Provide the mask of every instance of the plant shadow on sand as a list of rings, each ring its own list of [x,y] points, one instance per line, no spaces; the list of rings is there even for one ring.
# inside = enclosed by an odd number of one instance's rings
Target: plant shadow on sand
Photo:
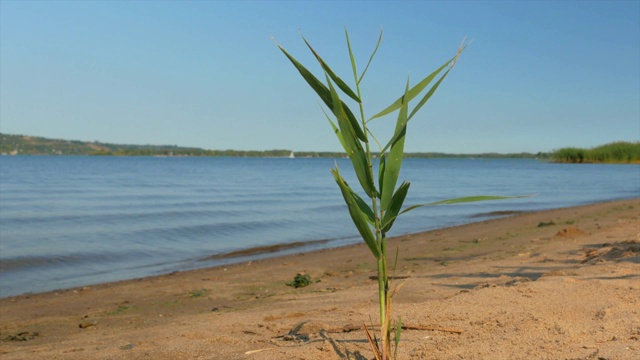
[[[566,252],[574,258],[563,260],[554,260],[553,262],[561,265],[548,266],[544,265],[547,261],[537,264],[522,266],[493,266],[493,273],[465,273],[463,272],[413,276],[417,278],[446,279],[459,278],[477,279],[479,281],[462,284],[443,283],[438,286],[466,289],[491,286],[512,286],[521,282],[535,281],[542,277],[549,276],[571,276],[576,274],[570,270],[609,261],[616,262],[627,262],[640,265],[640,241],[631,240],[609,243],[601,243],[591,244]],[[418,259],[437,262],[442,261],[469,261],[477,255],[469,255],[470,256],[449,257],[444,260],[438,257],[427,257]],[[640,278],[640,274],[629,274],[618,277],[603,276],[596,279],[632,278],[636,277]],[[572,265],[569,269],[566,265]],[[410,260],[417,260],[415,257]]]
[[[584,264],[592,264],[604,261],[622,261],[640,264],[640,241],[632,240],[610,243],[602,243],[585,246],[582,250],[585,258],[580,262]]]

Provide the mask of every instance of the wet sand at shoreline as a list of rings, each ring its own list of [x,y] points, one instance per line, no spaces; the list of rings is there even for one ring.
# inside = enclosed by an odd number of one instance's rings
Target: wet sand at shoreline
[[[393,315],[402,317],[403,323],[421,330],[403,330],[399,359],[635,359],[640,358],[640,198],[554,210],[519,214],[510,217],[398,237],[389,241],[390,257],[395,257],[396,245],[399,251],[395,285],[404,284],[394,297]],[[52,292],[0,299],[0,356],[5,359],[369,359],[373,357],[363,330],[343,331],[377,322],[378,313],[375,263],[366,246],[361,244],[214,268],[204,269]],[[296,289],[285,285],[299,273],[311,275],[311,285]]]

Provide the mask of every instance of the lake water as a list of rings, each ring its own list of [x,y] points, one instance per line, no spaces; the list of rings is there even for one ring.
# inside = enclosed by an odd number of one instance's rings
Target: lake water
[[[329,169],[334,163],[333,159],[101,157],[29,156],[0,156],[0,297],[72,287],[251,260],[262,257],[355,243],[359,240]],[[430,202],[448,198],[480,194],[504,195],[537,194],[533,197],[493,202],[473,203],[419,208],[402,216],[395,224],[390,236],[444,227],[486,219],[482,214],[497,211],[528,211],[571,206],[640,196],[640,165],[553,164],[534,160],[406,159],[400,178],[411,180],[412,185],[405,205]],[[358,185],[347,159],[338,159],[337,163],[349,183]],[[261,247],[275,245],[274,252],[256,251]]]

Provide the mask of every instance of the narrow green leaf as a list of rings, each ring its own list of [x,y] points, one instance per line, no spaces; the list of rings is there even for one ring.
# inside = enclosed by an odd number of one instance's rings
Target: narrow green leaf
[[[324,71],[328,73],[331,78],[341,90],[355,101],[359,103],[363,102],[360,99],[353,91],[340,77],[336,75],[328,65],[308,42],[304,36],[302,38],[310,50],[314,55],[320,64]]]
[[[331,171],[335,180],[339,187],[343,196],[344,200],[347,205],[352,220],[364,241],[367,245],[374,256],[378,259],[381,257],[381,250],[368,224],[367,215],[362,212],[357,200],[353,195],[355,194],[351,188],[349,187],[341,176],[338,169],[331,169]]]
[[[406,208],[397,215],[401,215],[405,213],[420,207],[425,206],[425,204],[416,204],[418,205],[413,205],[407,208]]]
[[[396,325],[396,332],[394,341],[395,343],[394,356],[394,360],[397,360],[398,348],[400,340],[402,329],[402,321],[400,316]]]
[[[376,224],[375,223],[375,217],[373,211],[361,197],[351,188],[347,182],[342,180],[349,190],[360,210],[365,216],[366,220],[372,225]],[[338,170],[337,162],[336,165],[336,170]]]
[[[283,47],[276,43],[276,44],[287,57],[305,80],[322,100],[326,106],[332,109],[334,108],[329,89],[321,82],[307,69],[286,51]],[[352,111],[348,108],[344,102],[341,103],[348,119],[352,124],[358,138],[362,141],[368,141],[366,136],[360,127],[358,121]]]
[[[354,77],[354,81],[356,82],[356,87],[359,84],[358,79],[356,65],[355,59],[350,42],[349,36],[346,26],[345,28],[345,32],[346,40],[347,44],[352,68],[352,72]]]
[[[451,199],[425,204],[419,204],[408,207],[401,211],[396,217],[403,214],[420,207],[428,205],[439,205],[461,203],[483,201],[498,200],[502,200],[516,198],[524,198],[534,196],[532,195],[524,195],[522,196],[474,196]]]
[[[381,194],[383,193],[384,189],[384,176],[386,165],[386,158],[384,153],[383,152],[380,156],[380,161],[378,179],[379,192],[378,197],[381,198]]]
[[[382,38],[383,34],[383,30],[381,28],[381,30],[378,41],[374,50],[371,56],[370,57],[368,62],[363,72],[357,81],[357,84],[360,84],[366,73],[381,43]]]
[[[449,68],[443,75],[430,89],[420,101],[407,118],[405,124],[409,122],[411,119],[430,98],[435,92],[444,79],[448,74],[452,68]],[[405,133],[399,133],[397,132],[382,150],[384,153],[388,148],[393,146],[399,139],[404,137]]]
[[[430,92],[420,102],[408,118],[409,121],[431,96],[435,91],[449,71],[454,67],[460,55],[470,44],[470,43],[465,44],[465,40],[464,38],[455,56],[444,64],[438,69],[425,78],[409,91],[409,101],[411,100],[421,93],[427,86],[445,67],[450,66],[447,71]],[[369,119],[369,121],[388,114],[397,110],[401,107],[401,97],[391,105]]]
[[[374,214],[372,210],[367,204],[357,193],[352,190],[351,191],[352,195],[355,199],[357,205],[360,210],[365,216],[366,220],[372,225],[376,224],[375,223],[375,218]],[[346,182],[344,183],[348,185]]]
[[[381,152],[386,152],[389,148],[390,147],[394,145],[398,140],[406,135],[406,126],[405,128],[405,132],[402,132],[394,133],[394,135],[385,146]]]
[[[364,133],[358,121],[353,113],[350,109],[345,103],[341,101],[341,105],[350,123],[353,128],[358,139],[366,143],[368,142],[367,136]]]
[[[395,274],[397,267],[399,257],[400,247],[401,246],[397,245],[396,250],[396,252],[393,267],[393,273],[395,276]],[[395,291],[394,289],[394,293],[398,290],[397,287]],[[392,295],[393,297],[393,294]]]
[[[399,112],[394,133],[394,142],[390,143],[391,149],[389,153],[385,170],[384,181],[385,186],[384,190],[381,190],[381,208],[384,212],[388,210],[389,203],[393,195],[400,171],[403,159],[408,109],[408,102],[409,80],[408,78],[405,89],[405,96],[402,97],[402,106]]]
[[[325,110],[321,107],[321,109],[331,126],[334,131],[335,134],[339,140],[346,152],[348,151],[346,146],[342,135],[340,131],[335,124],[328,115]]]
[[[403,204],[409,189],[410,185],[409,181],[404,181],[398,188],[398,189],[393,196],[389,205],[389,207],[386,211],[381,225],[385,233],[389,231],[398,215]]]
[[[276,43],[279,48],[296,68],[301,75],[310,86],[317,94],[329,108],[333,108],[331,97],[329,91],[325,85],[321,82],[308,70],[285,50],[282,46]]]
[[[420,101],[412,111],[407,120],[408,121],[415,115],[430,98],[435,92],[442,82],[446,77],[450,71],[451,69],[450,67],[443,75],[431,88]]]
[[[419,83],[409,90],[407,102],[418,96],[437,75],[457,58],[457,55],[453,58],[444,63],[442,66],[419,82]],[[405,94],[399,98],[392,104],[369,119],[370,120],[381,117],[388,114],[393,112],[401,108],[404,100]]]
[[[358,179],[363,189],[368,196],[376,198],[377,194],[373,180],[373,176],[369,167],[365,152],[355,133],[354,129],[350,121],[348,121],[338,94],[333,86],[327,74],[326,76],[334,107],[333,111],[337,118],[339,127],[344,141],[344,146],[348,156],[351,160]]]
[[[516,198],[524,198],[533,196],[531,195],[524,195],[522,196],[474,196],[462,197],[444,200],[439,201],[426,204],[427,205],[433,205],[450,204],[463,203],[483,201],[496,200],[500,200]]]

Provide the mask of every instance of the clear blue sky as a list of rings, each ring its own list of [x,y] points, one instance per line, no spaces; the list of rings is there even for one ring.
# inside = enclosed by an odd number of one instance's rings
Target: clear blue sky
[[[364,67],[381,28],[385,29],[382,45],[362,85],[366,112],[370,117],[401,95],[408,74],[415,83],[453,55],[464,36],[474,40],[436,95],[410,123],[406,150],[456,153],[546,151],[565,146],[590,147],[617,140],[640,141],[640,1],[391,1],[226,1],[1,1],[0,6],[0,132],[77,140],[138,144],[162,144],[219,149],[263,150],[282,149],[321,151],[341,150],[320,109],[315,95],[271,40],[271,36],[319,75],[319,68],[299,37],[302,33],[345,80],[352,80],[344,36],[345,25],[349,30],[360,69]],[[393,129],[394,117],[377,120],[375,129],[383,139]]]

